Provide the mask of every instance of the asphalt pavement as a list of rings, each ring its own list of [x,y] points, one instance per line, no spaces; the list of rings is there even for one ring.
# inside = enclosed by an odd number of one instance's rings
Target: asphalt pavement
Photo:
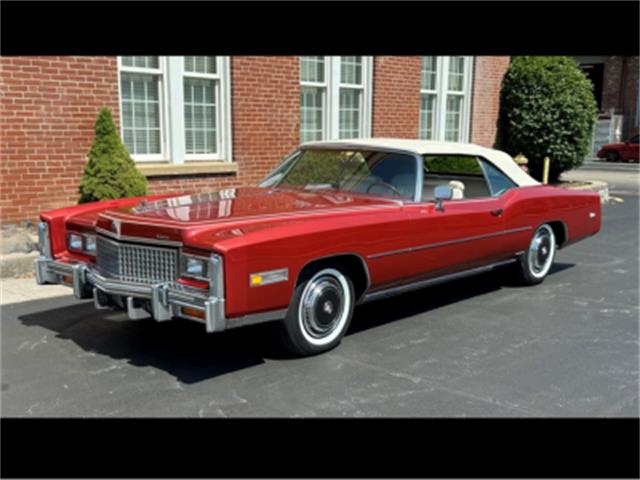
[[[200,324],[187,321],[157,323],[151,320],[129,321],[121,314],[94,310],[92,303],[66,296],[13,303],[2,306],[2,415],[6,417],[92,417],[313,416],[540,417],[595,417],[638,416],[638,254],[638,170],[626,172],[618,189],[624,202],[603,205],[603,229],[598,235],[559,251],[552,272],[541,286],[515,287],[502,272],[494,272],[357,307],[349,333],[338,348],[323,355],[301,359],[286,358],[272,341],[268,324],[208,336]],[[576,172],[597,179],[621,173],[605,166]]]

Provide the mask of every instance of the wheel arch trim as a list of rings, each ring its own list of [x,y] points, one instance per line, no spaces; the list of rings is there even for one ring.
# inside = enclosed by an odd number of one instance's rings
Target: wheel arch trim
[[[369,268],[367,263],[363,256],[354,252],[343,252],[341,253],[337,253],[324,256],[316,257],[306,262],[299,270],[296,275],[295,286],[299,285],[301,276],[304,271],[315,263],[335,260],[339,260],[341,258],[348,257],[353,258],[358,260],[363,270],[365,277],[365,285],[363,291],[359,293],[359,294],[355,300],[356,303],[359,303],[371,286],[371,278]]]
[[[535,227],[534,232],[538,230],[542,225],[548,225],[551,227],[556,238],[556,242],[558,249],[560,249],[567,245],[569,241],[569,233],[567,225],[563,220],[560,219],[546,220]],[[557,234],[560,232],[561,233],[561,237]],[[563,240],[560,242],[559,240]]]

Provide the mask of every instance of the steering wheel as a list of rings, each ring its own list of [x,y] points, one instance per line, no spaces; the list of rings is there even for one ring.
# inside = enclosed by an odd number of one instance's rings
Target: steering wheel
[[[391,184],[388,183],[381,180],[378,180],[373,183],[367,188],[366,193],[370,192],[371,188],[377,185],[381,185],[391,190],[397,194],[399,196],[403,196],[403,195],[396,187]]]

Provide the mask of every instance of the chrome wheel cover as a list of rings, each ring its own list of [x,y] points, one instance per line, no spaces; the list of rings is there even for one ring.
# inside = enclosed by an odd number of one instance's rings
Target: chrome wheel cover
[[[551,266],[555,252],[555,237],[552,229],[547,225],[542,225],[535,233],[531,242],[528,253],[528,266],[531,274],[536,278],[540,278],[546,275]]]
[[[308,342],[319,346],[328,344],[339,336],[348,318],[352,300],[350,290],[346,279],[342,273],[334,269],[326,269],[319,272],[308,282],[303,291],[300,301],[298,314],[299,324],[303,335]]]

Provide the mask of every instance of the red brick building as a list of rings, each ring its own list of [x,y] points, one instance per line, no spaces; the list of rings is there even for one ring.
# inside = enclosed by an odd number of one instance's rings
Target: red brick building
[[[1,157],[0,214],[3,224],[35,219],[40,211],[77,203],[79,182],[92,140],[95,116],[102,105],[112,109],[124,141],[141,170],[148,178],[151,192],[211,190],[222,186],[254,184],[303,140],[376,136],[440,139],[494,145],[501,82],[510,57],[236,57],[0,57],[0,153]]]

